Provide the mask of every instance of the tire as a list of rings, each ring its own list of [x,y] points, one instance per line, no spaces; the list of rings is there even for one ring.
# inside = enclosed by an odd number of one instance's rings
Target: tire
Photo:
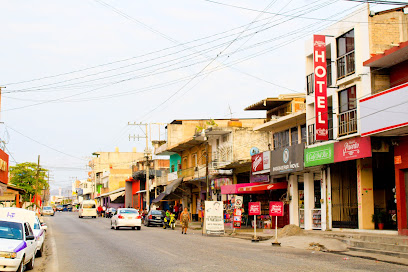
[[[119,230],[119,228],[116,223],[115,228],[115,230]]]
[[[84,217],[80,216],[79,216],[80,219]]]
[[[141,230],[141,226],[137,226],[136,228],[137,230]]]
[[[34,267],[35,259],[35,255],[36,255],[35,253],[29,262],[28,262],[26,266],[26,270],[32,270]]]
[[[132,230],[135,230],[136,228],[137,227],[132,227]]]
[[[111,229],[114,229],[114,227],[111,221]]]
[[[43,251],[44,243],[43,243],[40,249],[40,250],[37,251],[36,256],[37,257],[42,257],[43,253]]]

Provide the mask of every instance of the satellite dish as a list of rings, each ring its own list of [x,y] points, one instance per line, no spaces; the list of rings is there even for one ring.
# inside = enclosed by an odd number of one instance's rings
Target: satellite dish
[[[250,155],[252,156],[260,153],[259,149],[256,147],[252,147],[250,150]]]

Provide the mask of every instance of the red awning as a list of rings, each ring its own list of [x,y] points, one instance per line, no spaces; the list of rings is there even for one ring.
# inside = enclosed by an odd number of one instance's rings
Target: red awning
[[[269,190],[286,189],[287,187],[287,183],[286,181],[284,182],[280,182],[271,184],[267,184],[255,185],[238,188],[238,192],[242,192],[240,193],[247,192],[257,192]]]

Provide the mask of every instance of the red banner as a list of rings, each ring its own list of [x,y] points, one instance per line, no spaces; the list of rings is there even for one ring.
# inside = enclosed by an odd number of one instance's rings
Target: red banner
[[[242,214],[242,213],[241,209],[234,209],[234,210],[233,227],[236,228],[241,228]]]
[[[314,48],[313,55],[314,69],[315,111],[316,121],[315,125],[316,141],[328,141],[328,120],[327,93],[327,71],[326,56],[326,52],[325,35],[314,35],[314,42],[313,40]]]
[[[284,214],[284,202],[278,201],[270,201],[269,210],[270,217],[271,216],[283,216]]]
[[[371,145],[371,141],[370,137],[358,137],[334,143],[334,162],[338,162],[357,159],[361,158],[370,157],[372,156]]]
[[[4,152],[4,151],[0,149],[0,182],[6,184],[8,184],[9,163],[9,155]]]
[[[261,215],[261,203],[259,202],[249,202],[249,209],[248,214],[251,215]]]
[[[252,172],[253,174],[260,173],[266,173],[270,171],[270,151],[266,151],[252,156],[251,158],[252,160]]]

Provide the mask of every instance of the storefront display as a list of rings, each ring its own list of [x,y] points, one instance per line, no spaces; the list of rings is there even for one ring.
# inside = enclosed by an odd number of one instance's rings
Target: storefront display
[[[315,229],[322,229],[321,222],[321,209],[312,209],[312,228]]]

